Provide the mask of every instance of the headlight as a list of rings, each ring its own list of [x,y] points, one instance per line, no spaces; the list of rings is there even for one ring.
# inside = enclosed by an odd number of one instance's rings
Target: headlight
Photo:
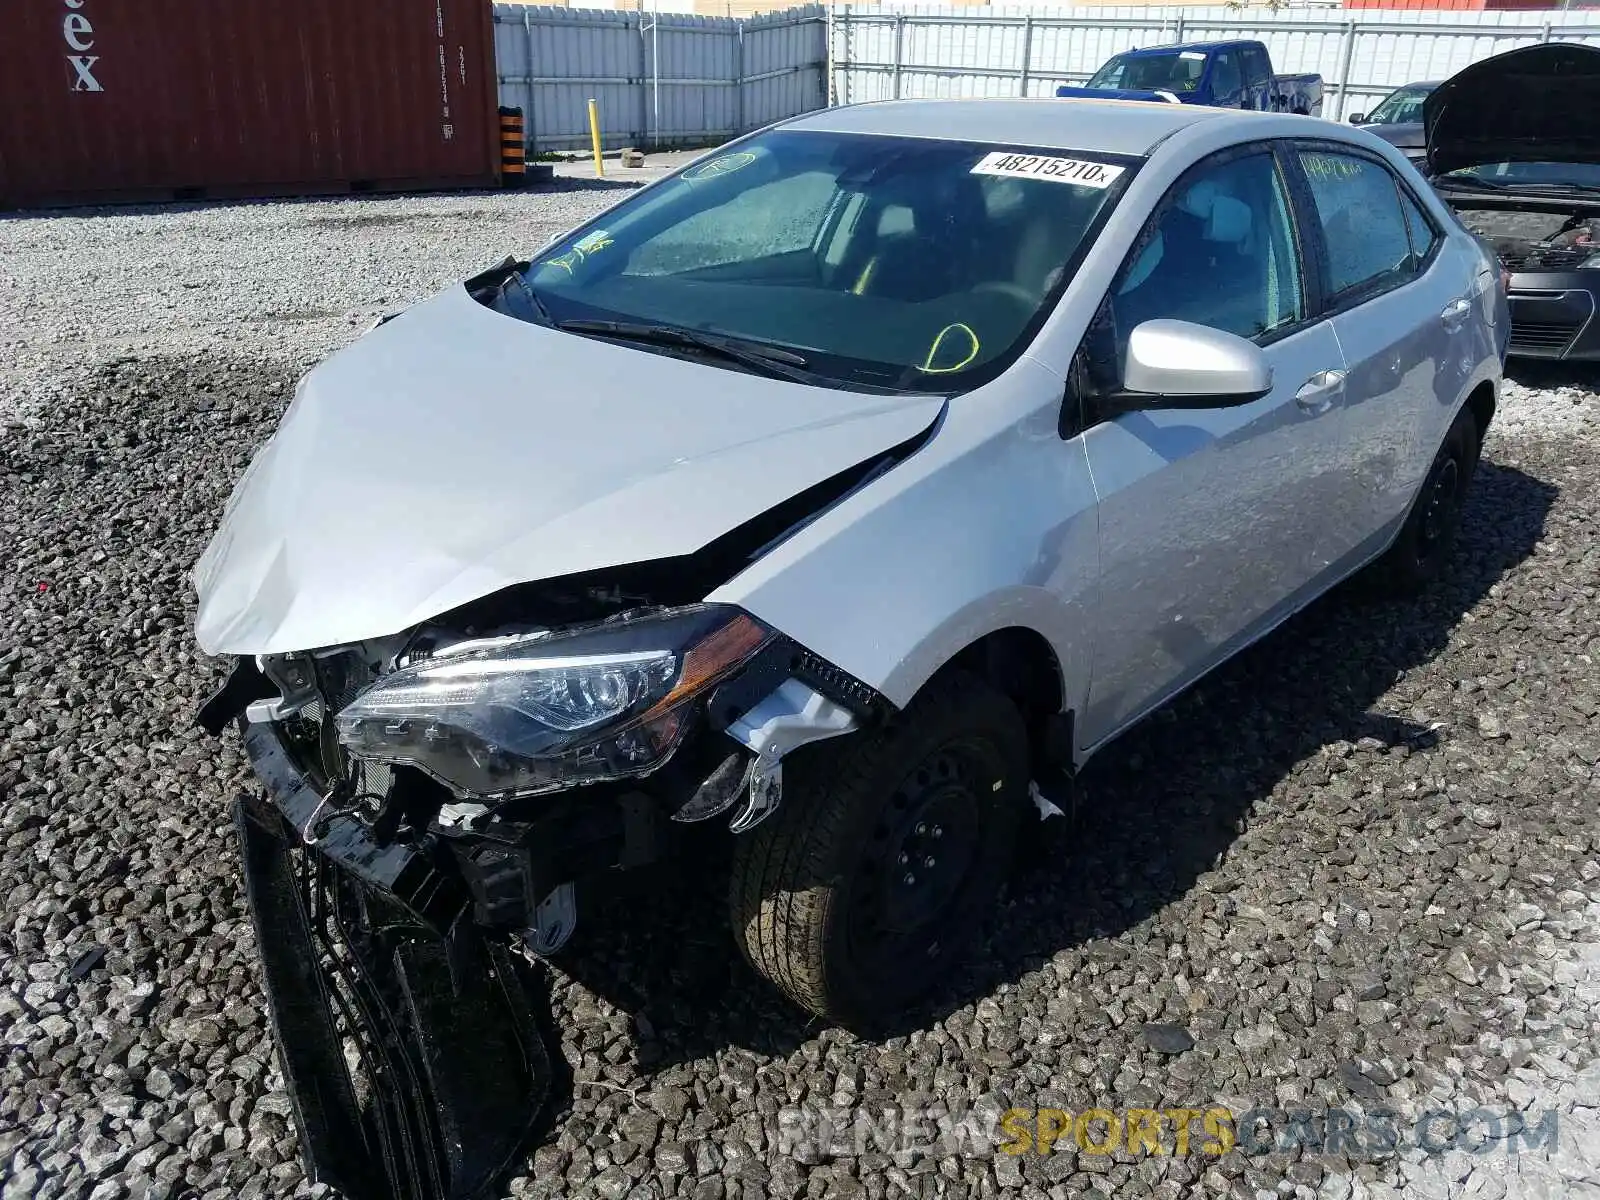
[[[1580,269],[1600,269],[1600,253],[1596,253],[1582,263]]]
[[[515,637],[455,654],[447,652],[396,671],[376,682],[336,716],[339,740],[358,758],[416,766],[441,782],[459,797],[502,798],[648,774],[670,757],[690,723],[692,701],[748,661],[775,636],[765,626],[732,607],[703,605],[556,634]]]

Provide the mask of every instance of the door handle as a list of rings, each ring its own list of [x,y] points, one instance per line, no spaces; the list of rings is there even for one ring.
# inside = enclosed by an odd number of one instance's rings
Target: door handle
[[[1312,376],[1295,394],[1295,402],[1302,411],[1312,416],[1317,416],[1329,410],[1342,389],[1347,373],[1342,370],[1324,370]]]
[[[1449,303],[1440,313],[1440,320],[1446,331],[1453,333],[1460,329],[1465,322],[1471,311],[1471,302],[1465,298],[1457,298]]]

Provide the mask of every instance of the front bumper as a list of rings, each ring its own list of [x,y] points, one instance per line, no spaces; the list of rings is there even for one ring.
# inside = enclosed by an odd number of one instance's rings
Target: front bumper
[[[1600,361],[1600,321],[1595,318],[1600,304],[1600,270],[1512,273],[1509,286],[1511,329],[1509,353],[1513,356],[1568,360]]]
[[[538,992],[532,966],[474,922],[471,892],[429,845],[379,844],[355,815],[323,816],[322,803],[265,726],[246,726],[245,745],[271,796],[241,795],[235,803],[235,819],[278,1053],[296,1117],[307,1174],[357,1200],[468,1200],[493,1194],[503,1175],[519,1161],[533,1133],[550,1086],[550,1062],[533,1016]]]

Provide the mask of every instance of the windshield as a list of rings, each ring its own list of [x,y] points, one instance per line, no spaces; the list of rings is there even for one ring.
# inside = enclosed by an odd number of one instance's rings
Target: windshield
[[[1092,77],[1087,86],[1091,88],[1150,91],[1193,92],[1198,86],[1205,67],[1206,54],[1200,51],[1173,51],[1165,53],[1114,56]]]
[[[1446,173],[1442,178],[1449,180],[1477,180],[1491,185],[1509,187],[1555,187],[1600,188],[1600,163],[1523,161],[1507,162],[1475,165]]]
[[[1366,123],[1384,124],[1419,123],[1423,120],[1422,111],[1424,102],[1433,88],[1428,86],[1401,88],[1391,93],[1374,109],[1367,115]]]
[[[971,387],[1004,369],[1032,337],[1130,175],[1129,160],[1072,152],[1016,152],[984,144],[778,129],[708,156],[599,217],[534,260],[525,276],[547,319],[556,323],[604,321],[671,327],[785,352],[784,360],[833,385],[945,392]]]

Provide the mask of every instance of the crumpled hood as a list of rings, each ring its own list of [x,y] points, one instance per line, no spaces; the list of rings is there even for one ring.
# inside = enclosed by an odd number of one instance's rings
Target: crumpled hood
[[[430,617],[510,586],[589,570],[686,554],[818,482],[926,431],[942,410],[942,398],[869,395],[775,380],[551,330],[491,311],[457,286],[393,319],[311,372],[277,430],[237,485],[222,524],[193,573],[199,600],[196,639],[206,653],[265,654],[304,650],[398,633]]]
[[[1570,43],[1550,43],[1522,47],[1468,66],[1427,95],[1423,109],[1428,165],[1435,174],[1481,164],[1509,161],[1600,162],[1600,48]]]

